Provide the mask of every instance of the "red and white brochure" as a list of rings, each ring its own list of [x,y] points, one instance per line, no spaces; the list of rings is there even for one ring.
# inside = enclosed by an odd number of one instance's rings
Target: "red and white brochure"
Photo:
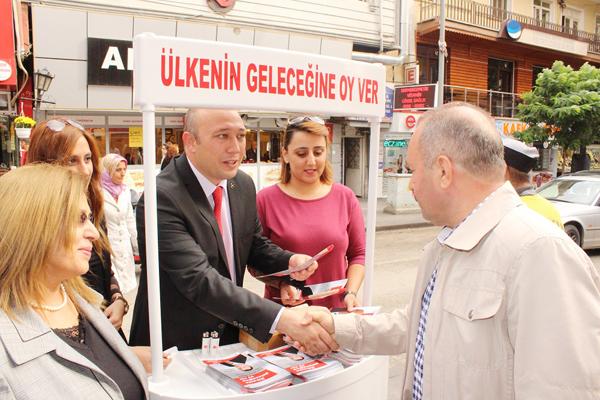
[[[293,379],[289,372],[277,367],[276,365],[270,364],[259,358],[254,357],[248,353],[237,353],[228,357],[220,359],[205,360],[201,361],[206,365],[206,373],[224,386],[238,392],[245,393],[259,392],[279,387],[290,385]]]
[[[311,380],[326,376],[344,368],[341,363],[328,357],[314,358],[306,354],[301,352],[292,346],[283,346],[272,350],[256,353],[253,355],[286,370],[292,374],[305,380]]]

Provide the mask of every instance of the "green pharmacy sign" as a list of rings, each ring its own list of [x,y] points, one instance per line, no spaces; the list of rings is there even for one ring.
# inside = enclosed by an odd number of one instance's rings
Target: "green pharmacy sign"
[[[385,140],[384,143],[384,147],[390,147],[403,148],[407,147],[407,141],[405,140]]]

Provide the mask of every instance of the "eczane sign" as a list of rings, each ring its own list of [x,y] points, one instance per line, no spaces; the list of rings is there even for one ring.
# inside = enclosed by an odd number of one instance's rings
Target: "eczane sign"
[[[229,108],[239,109],[258,108],[266,110],[308,112],[318,114],[326,110],[328,115],[350,115],[366,117],[383,117],[385,112],[385,70],[383,65],[362,63],[344,59],[261,47],[219,43],[215,42],[157,36],[152,34],[137,35],[134,41],[135,65],[141,65],[142,61],[137,59],[139,48],[146,55],[143,62],[144,68],[134,72],[134,100],[137,105],[152,104],[158,106],[183,107],[193,104],[198,107],[216,107],[225,105]]]

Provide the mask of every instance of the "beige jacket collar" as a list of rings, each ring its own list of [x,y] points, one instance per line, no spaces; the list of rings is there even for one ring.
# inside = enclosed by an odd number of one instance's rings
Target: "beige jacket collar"
[[[443,243],[444,245],[460,251],[470,251],[477,246],[480,241],[496,226],[509,211],[518,206],[523,204],[509,181],[500,187],[481,205],[479,209],[458,226],[452,233]]]

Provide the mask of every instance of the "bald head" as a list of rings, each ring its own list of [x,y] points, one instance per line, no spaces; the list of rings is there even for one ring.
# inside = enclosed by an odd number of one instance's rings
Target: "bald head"
[[[199,130],[204,126],[209,125],[216,121],[225,120],[223,119],[239,121],[243,126],[243,122],[237,111],[224,109],[214,109],[190,108],[185,115],[185,120],[184,131],[190,132],[196,137],[198,137]]]
[[[419,142],[419,147],[425,166],[431,166],[438,156],[444,155],[450,158],[456,165],[461,167],[475,177],[494,181],[503,182],[504,178],[505,165],[503,157],[503,147],[500,136],[497,132],[492,118],[485,112],[479,108],[464,102],[452,102],[425,113],[419,121],[415,137]]]

